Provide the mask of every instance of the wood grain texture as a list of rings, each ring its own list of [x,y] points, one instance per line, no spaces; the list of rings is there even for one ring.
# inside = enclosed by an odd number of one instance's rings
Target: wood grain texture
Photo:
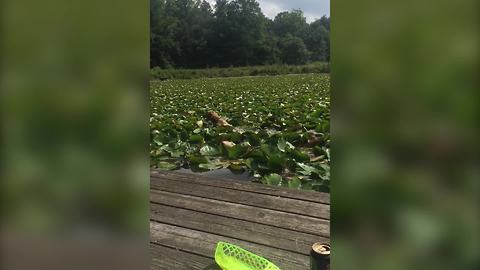
[[[154,244],[150,244],[151,265],[149,269],[156,270],[170,270],[174,269],[179,270],[203,270],[207,266],[214,262],[213,258],[209,258],[202,256],[197,255],[172,248]]]
[[[261,254],[267,259],[275,264],[283,270],[307,270],[309,266],[309,256],[291,252],[287,252],[274,248],[256,244],[241,240],[193,230],[154,222],[150,222],[151,241],[155,243],[157,242],[173,248],[181,246],[182,250],[206,256],[213,256],[217,242],[223,241],[237,245],[257,254]]]
[[[150,252],[152,257],[151,270],[171,270],[202,269],[212,264],[216,245],[220,240],[237,245],[268,259],[284,270],[309,270],[309,252],[313,242],[329,242],[330,213],[329,194],[273,187],[247,182],[224,179],[207,178],[202,176],[175,172],[163,172],[151,171],[150,201]]]
[[[176,172],[152,171],[151,174],[151,186],[154,186],[159,180],[161,181],[166,179],[191,183],[195,183],[215,187],[221,187],[236,190],[250,191],[251,192],[276,196],[320,203],[326,204],[330,204],[330,195],[326,193],[291,189],[282,187],[274,187],[257,183],[238,181],[227,179],[220,179],[190,174]]]
[[[324,237],[328,237],[329,233],[329,221],[310,217],[273,210],[260,208],[244,205],[191,196],[155,190],[151,190],[150,195],[150,199],[152,203],[158,203],[201,212],[224,216],[242,220],[246,220],[266,225],[288,229],[301,232],[308,233]]]
[[[272,195],[255,193],[239,190],[235,190],[219,187],[214,188],[196,183],[190,183],[179,181],[165,179],[162,181],[157,181],[152,186],[153,189],[175,193],[230,202],[234,203],[248,205],[268,209],[276,210],[324,219],[329,219],[330,215],[330,211],[328,206],[324,204],[276,196]]]
[[[316,242],[328,242],[330,239],[310,234],[298,232],[266,225],[220,216],[162,205],[151,204],[151,219],[157,222],[180,226],[191,229],[244,240],[276,248],[308,255],[310,251],[312,244]]]

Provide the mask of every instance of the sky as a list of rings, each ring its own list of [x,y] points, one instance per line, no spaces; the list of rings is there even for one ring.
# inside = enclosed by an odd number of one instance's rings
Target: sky
[[[280,12],[285,11],[289,11],[293,9],[301,9],[304,13],[306,18],[309,23],[325,15],[330,16],[330,0],[257,0],[260,4],[261,9],[266,16],[272,19]],[[214,0],[206,0],[211,3],[213,8],[216,1]]]

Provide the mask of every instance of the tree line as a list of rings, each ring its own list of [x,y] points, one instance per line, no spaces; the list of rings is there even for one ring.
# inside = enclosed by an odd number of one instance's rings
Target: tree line
[[[309,24],[301,10],[296,10],[281,12],[273,20],[266,17],[262,12],[257,0],[217,0],[213,8],[206,0],[150,0],[151,9],[150,20],[150,62],[151,67],[170,68],[198,68],[282,64],[297,65],[317,61],[330,61],[330,18],[325,16]]]

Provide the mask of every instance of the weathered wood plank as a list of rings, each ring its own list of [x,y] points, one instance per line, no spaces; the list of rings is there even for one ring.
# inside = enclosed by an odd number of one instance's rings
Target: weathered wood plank
[[[174,172],[168,172],[153,170],[155,171],[151,171],[151,184],[155,185],[158,181],[162,181],[166,179],[191,183],[196,183],[209,186],[227,188],[235,190],[249,191],[257,193],[302,200],[326,204],[330,204],[330,195],[327,193],[291,189],[280,187],[273,187],[257,183],[239,181],[224,179],[219,179],[197,175]]]
[[[329,228],[330,222],[326,220],[273,210],[260,208],[244,205],[215,200],[184,195],[155,190],[151,190],[150,195],[151,202],[197,211],[234,218],[253,222],[292,230],[316,235],[324,237],[329,237]]]
[[[328,219],[330,218],[330,206],[324,204],[298,200],[298,199],[285,198],[266,194],[261,194],[238,190],[234,190],[220,187],[216,187],[206,186],[202,184],[185,182],[166,179],[162,179],[162,181],[155,181],[151,186],[155,189],[176,193],[201,197],[258,207],[292,213],[319,218]]]
[[[275,248],[282,249],[307,255],[309,254],[312,244],[316,242],[328,242],[329,239],[310,234],[293,231],[261,224],[220,216],[162,205],[155,204],[151,204],[151,219],[159,222],[183,227],[215,234],[222,236],[226,236],[268,246]]]
[[[248,250],[266,258],[273,262],[283,270],[307,270],[309,267],[309,257],[301,254],[285,251],[232,238],[225,237],[212,234],[179,227],[150,221],[151,241],[160,243],[165,246],[178,247],[182,247],[182,250],[206,256],[213,256],[216,245],[219,241],[225,241],[243,247]]]
[[[213,258],[209,258],[182,251],[177,249],[154,244],[150,244],[151,265],[150,268],[152,270],[194,270],[203,270],[207,266],[214,262]]]
[[[166,270],[202,269],[212,263],[216,244],[220,241],[226,241],[243,247],[272,261],[283,270],[305,270],[309,268],[309,253],[312,242],[329,242],[330,194],[302,191],[268,186],[254,183],[204,177],[200,175],[153,171],[151,175],[150,199],[151,203],[151,243],[152,264],[151,269]]]

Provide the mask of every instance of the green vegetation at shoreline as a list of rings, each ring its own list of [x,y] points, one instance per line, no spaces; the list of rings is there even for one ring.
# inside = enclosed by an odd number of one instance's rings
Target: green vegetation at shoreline
[[[158,67],[151,69],[151,78],[155,80],[180,79],[218,78],[225,77],[263,76],[285,75],[290,74],[300,74],[323,73],[330,73],[330,65],[326,62],[316,62],[311,64],[301,65],[273,65],[259,66],[241,67],[219,68],[197,69],[160,69]]]

